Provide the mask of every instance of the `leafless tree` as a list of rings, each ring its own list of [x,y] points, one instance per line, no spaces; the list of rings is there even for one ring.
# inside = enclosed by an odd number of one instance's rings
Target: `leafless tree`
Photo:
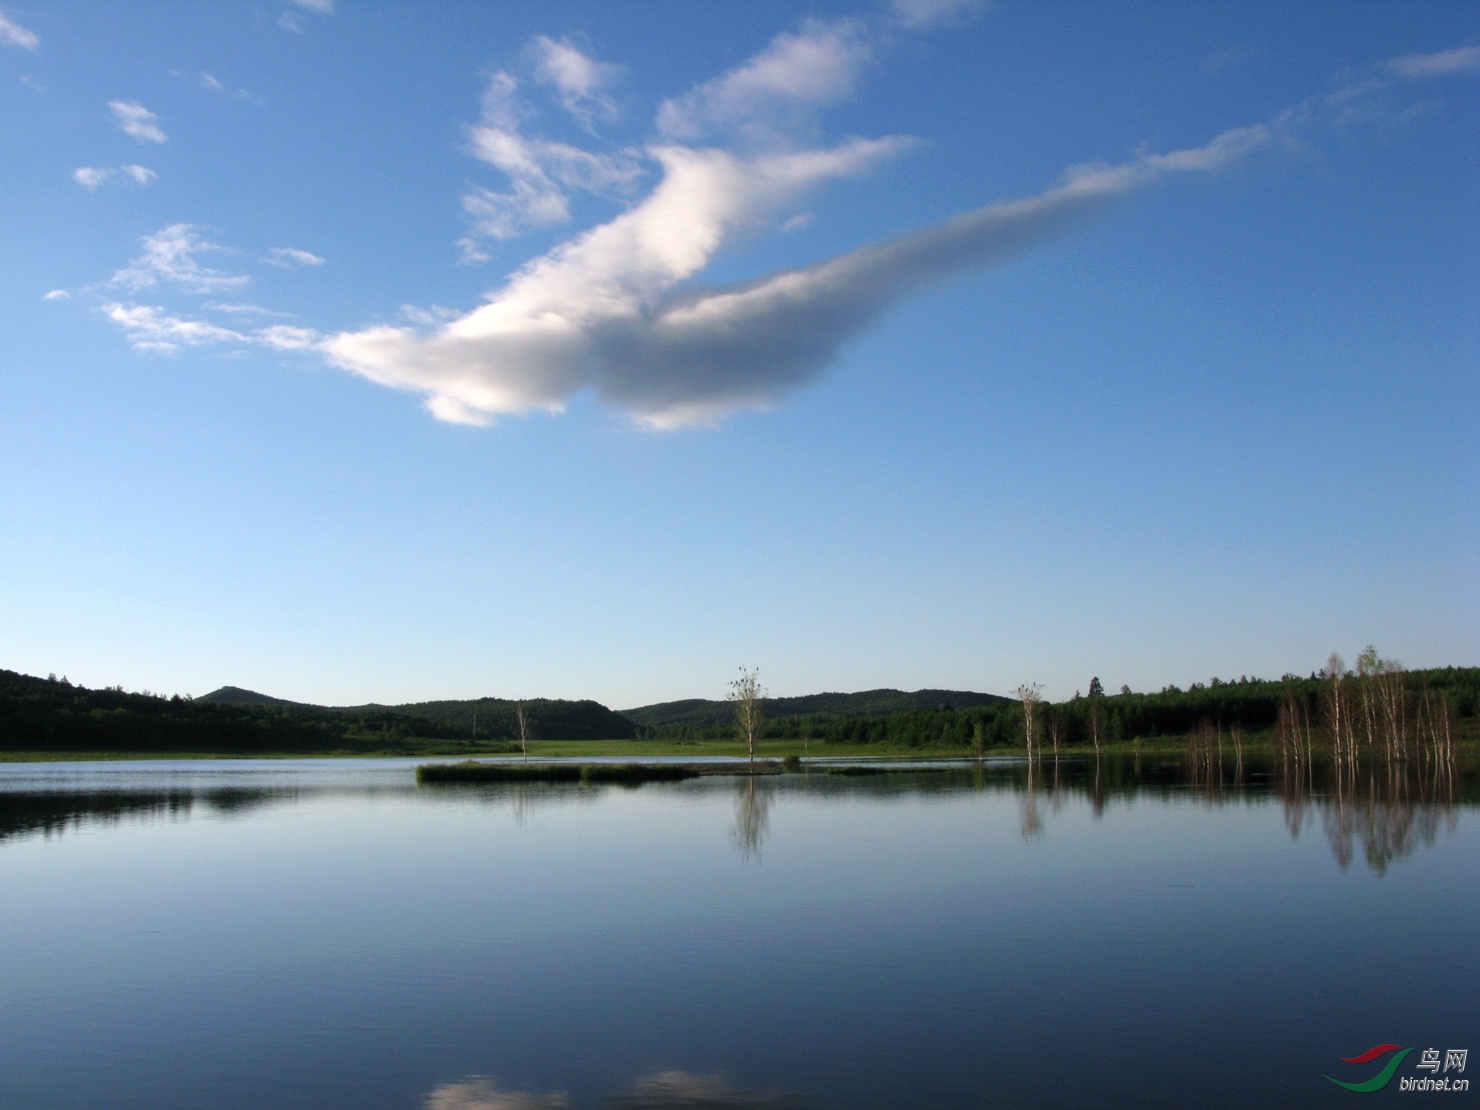
[[[749,670],[742,667],[738,678],[729,682],[730,692],[727,697],[735,706],[737,734],[746,743],[750,761],[754,764],[755,746],[765,728],[764,703],[766,692],[759,682],[757,667]]]
[[[528,755],[527,744],[532,735],[533,723],[523,703],[519,701],[516,705],[515,717],[516,731],[526,761]]]
[[[1100,737],[1101,727],[1104,721],[1105,711],[1102,704],[1102,696],[1091,693],[1089,700],[1089,711],[1088,715],[1097,759],[1101,753],[1101,742]]]
[[[1012,693],[1021,702],[1024,714],[1028,756],[1032,760],[1034,753],[1034,726],[1037,707],[1042,700],[1042,689],[1037,683],[1023,683]]]
[[[1345,663],[1338,654],[1332,653],[1322,674],[1327,682],[1325,709],[1326,723],[1335,760],[1340,763],[1347,749],[1347,738],[1351,728],[1349,720],[1349,696],[1344,684],[1346,676]]]

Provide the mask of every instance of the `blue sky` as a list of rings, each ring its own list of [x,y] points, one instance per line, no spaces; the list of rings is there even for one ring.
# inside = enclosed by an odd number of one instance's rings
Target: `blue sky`
[[[376,5],[289,3],[0,5],[0,496],[0,667],[196,695],[227,682],[324,704],[471,696],[592,697],[616,707],[723,692],[737,665],[756,666],[773,694],[926,686],[1005,691],[1028,679],[1065,698],[1098,674],[1110,689],[1309,670],[1371,642],[1411,666],[1480,663],[1480,319],[1480,20],[1471,4],[1208,5],[598,3]]]

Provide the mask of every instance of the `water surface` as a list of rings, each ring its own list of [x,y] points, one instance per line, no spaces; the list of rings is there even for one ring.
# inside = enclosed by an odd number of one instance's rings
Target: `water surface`
[[[859,779],[814,772],[759,780],[706,779],[633,788],[555,784],[417,788],[409,759],[0,765],[0,1107],[493,1107],[1310,1106],[1401,1096],[1353,1096],[1322,1076],[1366,1078],[1372,1071],[1339,1062],[1375,1044],[1479,1048],[1480,794],[1475,767],[1385,769],[1338,781],[1327,770],[1123,760],[970,765]]]

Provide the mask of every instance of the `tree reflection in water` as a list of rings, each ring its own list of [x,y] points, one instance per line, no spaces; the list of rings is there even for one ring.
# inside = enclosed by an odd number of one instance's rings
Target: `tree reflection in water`
[[[735,807],[735,822],[731,833],[733,841],[740,850],[742,860],[748,861],[753,854],[759,861],[761,844],[769,822],[769,809],[771,801],[767,787],[758,784],[756,776],[744,776],[738,780]]]
[[[1044,834],[1045,822],[1038,796],[1047,777],[1053,812],[1057,812],[1066,793],[1085,793],[1097,819],[1114,800],[1154,794],[1169,797],[1190,793],[1203,805],[1243,804],[1273,794],[1281,803],[1286,825],[1293,839],[1318,820],[1339,865],[1345,868],[1360,854],[1378,872],[1422,846],[1433,845],[1440,832],[1457,826],[1457,808],[1477,801],[1476,765],[1452,758],[1420,758],[1391,762],[1347,760],[1340,763],[1293,757],[1261,761],[1238,749],[1220,756],[1214,747],[1193,745],[1187,757],[1142,763],[1106,758],[1066,766],[1062,781],[1057,759],[1050,770],[1035,760],[999,767],[995,775],[976,772],[975,787],[1005,779],[1019,792],[1022,837],[1035,840]]]
[[[1432,846],[1442,828],[1452,832],[1457,824],[1456,803],[1462,800],[1463,784],[1454,759],[1416,760],[1386,763],[1352,761],[1316,768],[1288,760],[1277,765],[1276,790],[1282,800],[1286,824],[1294,838],[1317,817],[1340,866],[1346,869],[1360,849],[1369,867],[1382,874],[1391,861],[1411,855],[1418,846]]]

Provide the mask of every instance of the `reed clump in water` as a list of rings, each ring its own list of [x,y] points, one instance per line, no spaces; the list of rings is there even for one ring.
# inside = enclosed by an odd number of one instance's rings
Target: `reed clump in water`
[[[782,763],[765,761],[752,764],[594,763],[554,763],[536,764],[465,761],[461,763],[420,765],[417,769],[417,783],[581,782],[594,784],[609,783],[635,785],[647,782],[672,782],[707,776],[744,776],[782,773]]]

